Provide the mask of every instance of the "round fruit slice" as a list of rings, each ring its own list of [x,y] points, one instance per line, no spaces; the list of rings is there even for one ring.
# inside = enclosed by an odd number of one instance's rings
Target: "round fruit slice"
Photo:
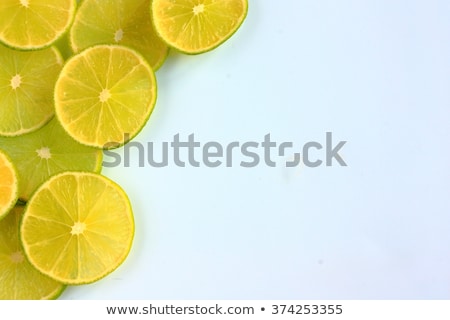
[[[54,113],[53,90],[54,85],[61,70],[63,61],[58,51],[54,48],[36,51],[26,52],[13,50],[0,45],[0,136],[16,136],[37,130],[50,120]]]
[[[73,140],[63,129],[56,119],[52,119],[49,123],[39,130],[30,134],[17,137],[7,138],[0,138],[0,149],[3,149],[13,161],[16,164],[20,182],[19,189],[19,195],[20,199],[27,201],[37,188],[52,175],[66,171],[90,171],[97,172],[101,171],[103,153],[100,150],[88,147],[80,144]]]
[[[124,191],[116,184],[103,176],[95,174],[75,172],[67,172],[53,177],[41,186],[33,196],[28,204],[21,226],[21,237],[25,252],[31,264],[43,273],[60,282],[74,285],[94,282],[104,277],[120,266],[126,258],[130,250],[134,235],[134,223],[132,209],[128,198]]]
[[[9,46],[14,48],[27,50],[38,49],[51,45],[54,42],[67,30],[72,22],[76,7],[76,0],[0,0],[0,41]]]
[[[151,0],[85,0],[77,12],[75,20],[70,32],[72,48],[77,52],[94,45],[103,44],[118,44],[133,48],[139,52],[145,57],[155,71],[160,66],[161,66],[168,54],[168,46],[156,33],[152,24],[150,8],[151,4]]]
[[[152,4],[153,18],[156,30],[162,38],[171,46],[187,54],[197,54],[212,50],[224,42],[235,33],[242,23],[247,15],[248,5],[248,0],[153,0]]]
[[[65,130],[76,140],[81,143],[90,146],[107,149],[118,147],[136,136],[145,125],[155,105],[157,92],[155,75],[148,63],[134,50],[116,45],[98,45],[90,48],[71,58],[64,67],[56,84],[55,91],[55,102],[56,114]]]
[[[23,212],[23,207],[14,207],[4,219],[0,221],[0,281],[1,285],[0,296],[0,300],[27,300],[50,299],[56,299],[66,287],[62,284],[42,274],[31,265],[26,259],[20,242],[19,233],[19,225]]]
[[[15,168],[13,164],[3,151],[0,151],[0,220],[4,217],[15,204],[18,198],[18,176]]]

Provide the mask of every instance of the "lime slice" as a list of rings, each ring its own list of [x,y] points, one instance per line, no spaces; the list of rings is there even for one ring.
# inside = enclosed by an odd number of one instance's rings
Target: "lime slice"
[[[75,20],[70,32],[71,36],[71,43],[75,53],[87,48],[99,44],[118,44],[133,48],[142,54],[147,60],[154,70],[161,66],[168,54],[168,46],[155,32],[151,19],[151,14],[149,9],[151,5],[151,0],[85,0],[78,10]]]
[[[76,7],[76,0],[0,0],[0,41],[10,47],[27,50],[38,49],[49,46],[59,38],[69,27],[72,22]]]
[[[242,23],[247,15],[248,5],[248,0],[153,0],[152,4],[153,18],[156,30],[159,34],[169,45],[187,54],[197,54],[212,50],[224,42],[235,33]]]
[[[91,148],[81,145],[75,141],[65,132],[56,119],[54,119],[41,129],[33,133],[17,137],[9,138],[0,138],[0,149],[3,149],[16,164],[20,182],[19,189],[19,197],[26,202],[37,188],[51,176],[61,172],[71,170],[100,172],[102,163],[102,153],[100,150]]]
[[[0,151],[0,220],[4,217],[15,204],[18,199],[18,176],[15,167],[7,155],[2,151]]]
[[[57,116],[65,130],[76,140],[83,144],[99,148],[111,148],[120,146],[136,136],[145,125],[156,103],[156,81],[154,73],[144,58],[131,49],[116,45],[99,45],[87,49],[69,60],[64,67],[56,84],[55,91],[55,106]]]
[[[26,52],[13,50],[0,45],[0,136],[16,136],[37,130],[50,120],[54,113],[53,88],[62,66],[63,61],[58,51],[54,48],[36,51]]]
[[[21,226],[21,237],[26,255],[34,266],[43,273],[60,282],[75,285],[95,282],[109,274],[122,264],[130,251],[134,235],[134,223],[132,210],[127,195],[118,185],[101,175],[77,172],[67,172],[53,177],[41,186],[29,202]]]
[[[0,221],[0,281],[1,285],[0,296],[0,300],[27,300],[50,299],[55,299],[61,294],[65,287],[64,285],[42,274],[31,265],[26,259],[20,243],[19,232],[19,225],[23,212],[23,207],[14,207],[4,219]]]

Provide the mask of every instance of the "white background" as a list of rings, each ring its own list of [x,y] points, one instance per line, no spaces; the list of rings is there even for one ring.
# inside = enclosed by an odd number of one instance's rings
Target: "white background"
[[[132,167],[121,166],[103,171],[105,175],[118,182],[128,193],[135,211],[136,237],[130,256],[118,270],[96,284],[66,289],[62,299],[432,299],[450,299],[450,3],[446,0],[250,0],[248,18],[235,36],[215,51],[197,57],[172,53],[164,66],[158,71],[159,99],[152,118],[136,140],[144,144],[154,140],[156,148],[179,132],[183,140],[193,132],[199,142],[261,141],[268,132],[276,142],[292,141],[300,153],[303,144],[310,141],[325,142],[325,133],[331,131],[336,141],[348,141],[341,153],[349,167],[286,168],[282,165],[292,154],[277,159],[278,167],[240,168],[238,158],[233,168],[178,168],[172,163],[166,168],[138,167],[136,148],[132,150]],[[312,155],[322,157],[324,152],[318,151]]]

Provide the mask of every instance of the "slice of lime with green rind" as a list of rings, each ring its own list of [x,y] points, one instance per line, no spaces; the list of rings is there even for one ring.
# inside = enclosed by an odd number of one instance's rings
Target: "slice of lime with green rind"
[[[22,207],[14,207],[4,219],[0,221],[0,282],[1,286],[0,295],[0,300],[44,300],[55,299],[66,289],[64,285],[44,275],[31,265],[26,258],[20,240],[19,231],[19,227],[24,208]]]
[[[73,20],[76,9],[76,0],[0,0],[0,41],[7,46],[17,49],[24,50],[35,50],[50,46],[68,30]]]
[[[60,74],[55,87],[55,109],[57,117],[65,130],[77,141],[85,145],[103,149],[117,148],[135,137],[143,128],[147,122],[154,108],[157,97],[157,84],[154,72],[146,60],[136,51],[130,48],[118,45],[99,45],[87,49],[68,60]]]
[[[102,167],[102,162],[103,154],[100,150],[88,147],[80,144],[71,138],[64,130],[55,117],[46,126],[35,132],[25,135],[17,137],[0,137],[0,149],[4,150],[16,165],[20,181],[19,190],[19,199],[27,201],[37,188],[40,185],[50,177],[58,173],[70,170],[78,170],[94,172],[100,172]]]
[[[21,238],[25,253],[31,264],[43,273],[60,282],[70,285],[77,285],[90,283],[100,280],[115,270],[124,262],[130,251],[134,236],[135,228],[133,212],[128,196],[119,185],[105,177],[98,174],[79,172],[66,172],[52,177],[39,188],[28,203],[21,225]]]
[[[152,0],[152,12],[155,29],[161,38],[172,47],[186,54],[198,54],[210,51],[222,44],[232,36],[240,27],[247,16],[248,8],[248,0],[198,0],[194,1],[190,0]]]
[[[77,13],[72,27],[70,31],[70,41],[74,52],[79,52],[89,47],[100,44],[116,44],[126,46],[135,49],[145,57],[153,69],[156,70],[162,65],[168,55],[169,47],[157,34],[152,23],[152,18],[150,10],[151,4],[151,0],[84,0]]]
[[[37,130],[47,123],[54,115],[53,89],[58,76],[62,68],[63,60],[57,49],[53,47],[37,51],[17,51],[0,45],[0,136],[16,136],[28,133]]]

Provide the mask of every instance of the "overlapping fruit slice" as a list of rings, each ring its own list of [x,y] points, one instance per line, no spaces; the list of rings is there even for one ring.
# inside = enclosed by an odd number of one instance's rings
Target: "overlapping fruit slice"
[[[241,25],[247,14],[248,4],[247,0],[153,0],[152,5],[153,18],[156,30],[161,37],[171,46],[183,52],[190,54],[197,54],[212,50],[224,42],[234,34]]]
[[[51,176],[61,172],[70,170],[100,172],[102,165],[102,159],[103,155],[100,150],[88,147],[80,144],[71,138],[63,129],[56,119],[52,119],[49,123],[39,130],[35,132],[17,137],[0,137],[0,149],[4,150],[16,165],[20,183],[19,188],[19,197],[26,202],[37,188],[40,185]]]
[[[98,148],[110,148],[122,145],[136,136],[145,125],[151,114],[156,102],[157,90],[154,72],[143,57],[134,50],[119,45],[99,45],[87,49],[69,60],[64,67],[56,84],[55,93],[55,102],[56,114],[63,127],[74,139],[83,144]]]
[[[61,70],[63,62],[60,53],[54,48],[28,52],[13,50],[0,44],[0,136],[16,136],[37,130],[50,120],[54,113],[53,88]]]
[[[0,300],[25,300],[54,299],[58,297],[65,288],[62,284],[44,275],[34,268],[26,259],[20,242],[19,233],[19,225],[23,212],[23,207],[15,207],[4,219],[0,221],[0,282],[1,286],[0,295]]]
[[[14,48],[26,50],[39,49],[50,45],[65,33],[71,25],[76,8],[76,0],[0,0],[0,41],[9,46]]]
[[[128,197],[120,187],[109,179],[97,174],[74,172],[67,172],[53,177],[41,186],[28,203],[21,227],[21,237],[25,252],[29,260],[38,270],[52,278],[66,284],[78,284],[91,283],[104,277],[116,269],[125,259],[129,253],[134,235],[134,222],[132,210]]]
[[[140,52],[147,60],[155,71],[164,61],[168,53],[168,46],[156,33],[154,29],[150,10],[151,0],[84,0],[78,11],[70,33],[71,43],[75,53],[94,45],[103,44],[117,44],[130,47]]]

